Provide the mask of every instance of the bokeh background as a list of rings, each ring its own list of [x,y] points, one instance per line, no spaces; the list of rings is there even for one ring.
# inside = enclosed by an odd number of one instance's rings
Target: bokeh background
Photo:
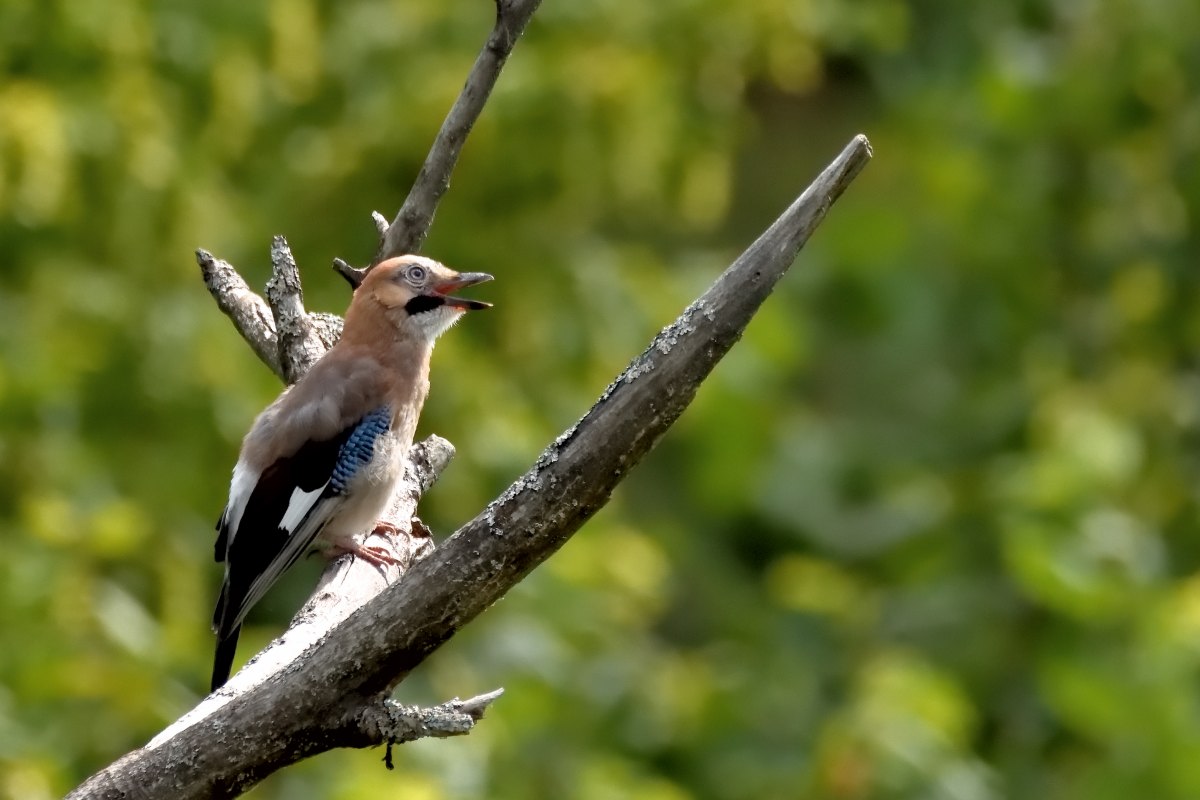
[[[471,737],[403,746],[390,773],[377,751],[328,753],[271,777],[252,798],[847,798],[1194,798],[1200,795],[1200,269],[1196,219],[1200,196],[1200,5],[1190,0],[741,0],[545,0],[468,143],[425,250],[449,264],[498,276],[475,294],[497,304],[441,340],[422,429],[452,438],[460,452],[421,514],[444,536],[507,485],[856,132],[868,133],[877,152],[690,410],[591,523],[536,573],[435,655],[399,691],[404,702],[434,703],[503,686],[508,692]],[[288,235],[301,265],[310,309],[342,311],[349,290],[327,265],[337,255],[362,264],[374,249],[370,210],[394,214],[492,22],[488,1],[350,0],[0,2],[0,798],[53,798],[150,736],[201,698],[211,662],[209,615],[219,576],[210,547],[241,433],[280,388],[208,298],[191,253],[205,246],[262,286],[271,234]],[[242,660],[277,633],[310,589],[317,565],[307,565],[257,609],[243,638]]]

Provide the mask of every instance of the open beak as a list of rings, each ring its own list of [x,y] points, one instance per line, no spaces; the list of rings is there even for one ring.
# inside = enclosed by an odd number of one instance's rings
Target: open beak
[[[442,281],[437,286],[433,287],[433,291],[443,298],[446,306],[468,310],[480,310],[492,307],[490,303],[451,296],[450,293],[457,290],[493,280],[493,276],[489,274],[480,272],[469,272],[465,273],[459,273],[456,277]]]

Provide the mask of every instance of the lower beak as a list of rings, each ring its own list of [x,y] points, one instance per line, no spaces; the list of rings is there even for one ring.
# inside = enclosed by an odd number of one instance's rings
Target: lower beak
[[[442,282],[435,290],[437,294],[442,295],[446,306],[468,310],[480,310],[492,307],[490,303],[451,296],[449,293],[467,287],[493,280],[493,276],[487,273],[477,272],[461,273],[455,278]]]

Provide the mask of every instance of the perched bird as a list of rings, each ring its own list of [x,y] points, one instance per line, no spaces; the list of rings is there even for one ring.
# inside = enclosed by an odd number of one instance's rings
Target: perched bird
[[[228,680],[240,631],[247,612],[291,565],[316,543],[336,554],[352,553],[379,565],[390,560],[388,554],[364,545],[399,478],[427,394],[430,357],[435,340],[467,311],[487,308],[490,304],[452,296],[450,292],[493,279],[486,273],[458,273],[431,259],[410,255],[388,259],[370,270],[353,295],[340,341],[257,417],[245,438],[232,477],[228,501],[217,525],[215,560],[225,564],[224,579],[212,621],[218,641],[211,680],[214,692]]]

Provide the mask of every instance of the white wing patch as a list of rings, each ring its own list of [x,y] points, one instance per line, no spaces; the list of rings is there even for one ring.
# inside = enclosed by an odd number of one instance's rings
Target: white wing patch
[[[295,488],[290,498],[288,507],[280,521],[279,527],[289,532],[294,532],[309,512],[325,488],[327,483],[311,491],[306,492],[299,488]]]
[[[231,483],[229,498],[226,509],[226,521],[229,531],[229,541],[231,542],[237,530],[251,495],[257,483],[261,473],[248,467],[243,461],[239,460],[234,468]]]

